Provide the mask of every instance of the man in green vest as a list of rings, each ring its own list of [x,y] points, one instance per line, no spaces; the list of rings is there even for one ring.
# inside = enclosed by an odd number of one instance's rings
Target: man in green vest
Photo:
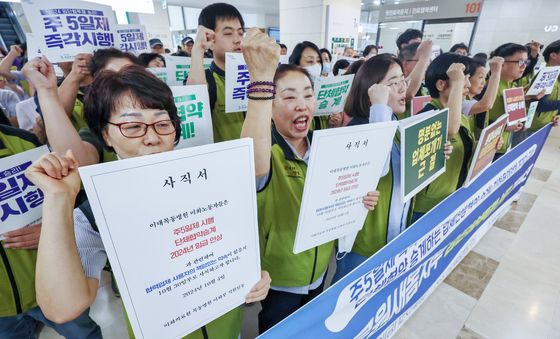
[[[213,128],[214,142],[239,139],[246,112],[225,113],[225,52],[242,52],[241,43],[244,32],[244,22],[240,13],[234,6],[223,3],[215,3],[204,8],[201,12],[198,20],[199,24],[191,58],[191,70],[186,85],[194,85],[207,84],[208,86]],[[213,53],[213,61],[209,70],[205,71],[203,67],[203,60],[205,51],[210,49]]]
[[[5,238],[0,244],[0,339],[19,339],[36,338],[36,332],[40,323],[52,328],[60,334],[68,338],[102,338],[99,326],[89,317],[89,310],[87,310],[76,319],[70,322],[62,324],[56,324],[46,319],[41,310],[36,304],[35,289],[35,269],[38,243],[41,225],[37,224],[3,234]],[[0,124],[0,159],[41,146],[34,134],[24,130]]]
[[[531,131],[536,131],[551,122],[556,126],[560,123],[560,117],[559,113],[560,109],[560,79],[556,79],[554,87],[551,93],[540,100],[532,123],[529,129]],[[557,40],[548,45],[543,52],[543,56],[547,66],[560,66],[560,40]]]

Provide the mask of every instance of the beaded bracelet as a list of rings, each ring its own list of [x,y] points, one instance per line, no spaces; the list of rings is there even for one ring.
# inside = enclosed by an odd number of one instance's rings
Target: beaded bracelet
[[[267,93],[276,94],[276,92],[274,88],[270,89],[271,88],[257,88],[251,87],[253,88],[248,88],[246,92],[247,94],[254,93]]]
[[[264,81],[256,81],[248,84],[247,89],[250,89],[257,86],[266,86],[275,87],[275,86],[274,82]]]
[[[247,94],[247,98],[251,100],[273,100],[275,97],[275,95],[273,95],[269,97],[256,97],[248,95]]]

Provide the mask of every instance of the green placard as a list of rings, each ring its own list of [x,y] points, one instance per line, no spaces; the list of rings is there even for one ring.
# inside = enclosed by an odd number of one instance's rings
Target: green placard
[[[447,139],[448,109],[444,109],[439,111],[434,111],[423,113],[401,121],[399,127],[401,134],[401,192],[403,201],[408,200],[440,175],[445,172],[445,167],[444,146]]]

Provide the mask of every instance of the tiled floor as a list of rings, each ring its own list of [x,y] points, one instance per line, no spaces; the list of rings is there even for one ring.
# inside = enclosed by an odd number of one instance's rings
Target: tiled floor
[[[560,127],[553,130],[533,171],[517,202],[493,226],[474,248],[397,333],[394,338],[405,339],[517,339],[560,339],[560,149]],[[96,301],[91,310],[92,317],[101,325],[105,338],[127,338],[120,299],[113,297],[107,274],[104,278]],[[256,334],[256,319],[260,306],[256,304],[246,308],[242,338],[253,338]],[[46,328],[41,334],[40,339],[60,338],[56,333]]]

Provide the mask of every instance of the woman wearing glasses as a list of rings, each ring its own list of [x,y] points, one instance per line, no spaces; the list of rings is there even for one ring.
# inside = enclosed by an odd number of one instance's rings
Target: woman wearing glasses
[[[80,178],[77,171],[78,163],[69,151],[65,156],[54,153],[47,154],[37,161],[25,173],[44,193],[43,223],[37,261],[36,280],[37,301],[48,318],[58,323],[71,320],[92,304],[96,297],[102,270],[106,262],[107,257],[100,235],[92,226],[83,207],[74,210],[75,197],[80,189]],[[178,142],[180,134],[179,120],[171,91],[166,85],[140,66],[129,66],[116,72],[105,71],[97,75],[85,99],[84,114],[90,130],[122,159],[169,151],[173,150],[174,145]],[[43,112],[62,110],[56,87],[56,79],[52,65],[45,59],[36,58],[28,66],[28,78],[37,90]],[[189,338],[200,338],[205,331],[208,337],[238,338],[242,317],[241,308],[237,308],[193,333]],[[262,300],[268,292],[270,280],[268,273],[263,272],[263,277],[246,297],[247,303]]]
[[[339,240],[339,252],[346,252],[337,262],[337,269],[333,281],[337,281],[347,274],[403,231],[407,227],[411,209],[411,201],[402,201],[400,197],[400,151],[397,140],[395,140],[385,165],[384,173],[377,186],[379,197],[375,210],[369,211],[363,227],[354,240],[350,237]],[[356,125],[396,120],[396,115],[406,111],[406,97],[407,85],[400,60],[390,54],[380,54],[369,59],[361,66],[354,79],[344,110],[351,119],[347,125]]]

